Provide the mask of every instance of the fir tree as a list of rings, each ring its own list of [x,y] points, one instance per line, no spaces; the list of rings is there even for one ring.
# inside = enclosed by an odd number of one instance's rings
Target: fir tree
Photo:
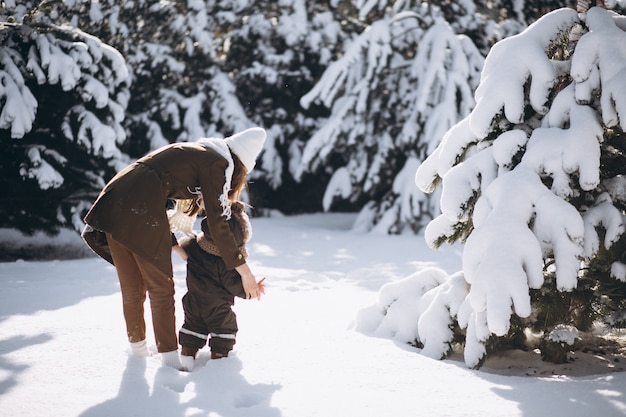
[[[301,187],[294,182],[292,173],[297,165],[304,138],[309,136],[318,123],[319,112],[311,111],[306,114],[297,101],[311,86],[328,61],[335,56],[345,37],[343,30],[351,25],[337,22],[349,8],[343,2],[332,7],[325,2],[309,2],[298,0],[280,2],[228,1],[206,2],[154,2],[142,0],[120,4],[112,0],[96,2],[76,0],[51,4],[53,10],[44,17],[50,22],[71,24],[108,42],[124,54],[133,81],[124,125],[129,139],[121,149],[132,157],[138,157],[152,149],[171,142],[194,140],[204,136],[224,136],[254,125],[266,127],[268,138],[265,149],[253,174],[251,190],[254,205],[275,208],[288,212],[310,210],[319,206],[321,192],[315,192],[317,182],[314,178],[304,181],[312,187]]]
[[[265,127],[268,133],[268,141],[252,176],[251,197],[255,206],[274,208],[288,212],[310,210],[311,199],[306,188],[296,188],[292,174],[302,146],[302,137],[308,136],[316,125],[315,114],[305,115],[297,100],[313,85],[316,75],[336,52],[344,37],[336,16],[326,2],[307,2],[303,0],[276,2],[267,1],[165,2],[158,4],[145,0],[120,5],[112,0],[98,2],[77,1],[58,13],[67,20],[103,39],[107,39],[126,56],[133,79],[126,126],[132,140],[127,144],[130,155],[137,156],[168,142],[195,140],[204,136],[225,136],[254,125]],[[298,192],[307,197],[297,199]]]
[[[405,11],[380,19],[367,28],[351,45],[341,59],[330,65],[319,82],[301,101],[305,108],[316,102],[332,109],[330,118],[306,144],[297,177],[306,172],[329,170],[333,173],[325,193],[324,209],[329,210],[338,199],[348,201],[353,208],[364,207],[355,227],[367,230],[374,228],[385,233],[399,233],[407,229],[417,231],[434,215],[437,203],[415,189],[412,179],[417,166],[434,148],[446,130],[469,112],[473,105],[472,92],[477,83],[483,59],[469,38],[455,33],[435,6],[423,6],[416,11]]]
[[[442,142],[420,167],[416,176],[419,187],[428,192],[442,185],[441,214],[426,228],[426,238],[433,248],[445,242],[464,241],[463,280],[456,283],[468,287],[467,296],[449,313],[465,332],[465,360],[469,366],[479,366],[494,338],[506,337],[519,330],[515,316],[523,319],[520,325],[543,331],[546,336],[559,325],[572,325],[587,331],[593,319],[605,320],[611,303],[619,312],[623,304],[623,271],[624,193],[624,129],[626,125],[625,91],[622,81],[626,75],[626,36],[619,16],[596,6],[580,17],[573,9],[560,9],[543,17],[519,35],[508,38],[495,45],[487,57],[480,84],[476,92],[477,104],[470,114],[447,132]],[[429,331],[420,331],[419,338],[427,346]]]
[[[17,6],[16,13],[0,25],[0,100],[2,104],[0,118],[0,143],[3,161],[0,165],[0,176],[2,183],[2,227],[12,227],[28,233],[39,230],[54,234],[61,227],[82,229],[82,213],[104,184],[102,178],[112,175],[126,163],[119,147],[127,138],[121,125],[128,97],[128,74],[124,60],[119,52],[90,35],[76,29],[42,22],[39,18],[44,9],[35,8],[28,11]]]

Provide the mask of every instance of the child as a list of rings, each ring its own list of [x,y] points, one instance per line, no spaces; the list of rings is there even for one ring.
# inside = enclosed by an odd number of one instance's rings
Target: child
[[[211,238],[205,217],[201,223],[201,233],[194,238],[188,238],[182,241],[180,245],[186,255],[187,265],[187,292],[182,299],[185,319],[179,334],[179,342],[182,346],[181,359],[182,368],[186,371],[192,371],[197,352],[208,342],[211,352],[211,359],[225,358],[233,348],[238,330],[236,316],[232,308],[234,304],[234,297],[246,298],[240,275],[235,269],[227,270],[218,249]],[[252,232],[244,204],[235,200],[231,205],[231,218],[227,221],[244,258],[248,258],[245,246]],[[262,280],[257,283],[259,294],[264,294],[264,285]],[[202,208],[202,200],[198,199],[198,206]]]

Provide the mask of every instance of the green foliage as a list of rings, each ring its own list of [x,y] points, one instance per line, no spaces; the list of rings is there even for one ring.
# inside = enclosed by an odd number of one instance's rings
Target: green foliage
[[[588,279],[580,279],[576,291],[562,292],[557,290],[554,273],[547,272],[545,282],[541,289],[535,290],[530,290],[533,308],[531,319],[524,322],[536,333],[542,332],[546,334],[558,324],[572,325],[581,331],[590,331],[594,323],[598,318],[602,318],[601,311],[595,308],[597,304],[595,288],[595,281]]]

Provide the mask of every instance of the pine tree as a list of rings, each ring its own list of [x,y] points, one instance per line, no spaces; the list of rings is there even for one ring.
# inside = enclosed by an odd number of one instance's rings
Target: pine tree
[[[289,212],[314,210],[319,207],[320,193],[315,178],[306,179],[303,188],[294,181],[292,173],[297,165],[304,138],[309,136],[318,123],[319,114],[316,110],[305,112],[298,104],[299,98],[310,88],[329,60],[336,55],[345,37],[343,30],[352,23],[341,24],[337,22],[349,8],[342,2],[332,7],[326,2],[307,2],[303,0],[276,2],[267,1],[165,2],[156,3],[145,0],[121,3],[111,0],[96,2],[77,0],[54,5],[54,12],[47,15],[49,21],[74,25],[110,43],[126,57],[132,81],[126,119],[124,125],[129,139],[121,149],[132,157],[138,157],[150,150],[170,142],[192,140],[205,136],[224,136],[254,125],[266,127],[268,135],[265,151],[252,175],[251,196],[255,206],[275,208]]]
[[[495,45],[488,55],[476,95],[477,104],[469,115],[449,130],[438,147],[419,168],[416,179],[422,190],[430,191],[442,185],[441,214],[428,225],[425,238],[434,248],[445,242],[463,241],[463,279],[433,288],[434,293],[449,291],[448,287],[467,288],[467,297],[448,310],[452,320],[465,330],[465,362],[471,366],[479,366],[497,339],[510,338],[525,326],[544,332],[546,338],[553,337],[552,331],[566,324],[587,331],[594,320],[604,320],[614,313],[613,321],[619,321],[623,310],[626,275],[624,271],[624,165],[624,129],[626,125],[626,90],[622,81],[626,75],[626,37],[619,15],[595,6],[580,18],[574,9],[561,9],[544,16],[519,35],[510,37]],[[451,341],[434,338],[436,355],[444,355]],[[426,324],[419,331],[419,339],[427,346],[431,332]]]
[[[223,40],[215,36],[224,25],[228,25],[238,6],[230,2],[155,2],[147,0],[121,3],[111,0],[96,2],[78,0],[57,5],[53,12],[47,15],[48,20],[57,24],[71,24],[108,42],[122,53],[126,59],[132,80],[125,127],[130,140],[124,149],[133,157],[138,157],[155,148],[175,141],[193,141],[205,136],[225,136],[253,125],[235,95],[235,86],[230,78],[218,66]]]
[[[438,203],[413,187],[413,176],[418,165],[434,148],[446,130],[469,112],[473,105],[472,91],[477,84],[483,58],[469,38],[455,33],[436,7],[423,5],[415,11],[404,11],[377,20],[354,40],[341,58],[330,65],[319,82],[301,101],[304,107],[316,104],[332,108],[330,118],[306,144],[297,178],[308,172],[317,172],[330,169],[332,173],[324,198],[324,209],[329,210],[338,199],[348,201],[352,208],[363,208],[355,227],[367,230],[374,228],[385,233],[399,233],[405,230],[419,231],[434,214]]]
[[[349,23],[340,23],[347,1],[331,6],[328,2],[299,0],[281,1],[252,1],[243,14],[245,19],[233,19],[223,43],[229,47],[222,63],[223,70],[231,76],[236,87],[236,93],[246,112],[260,125],[265,126],[268,132],[268,139],[258,167],[253,174],[253,183],[250,189],[254,206],[280,210],[286,213],[320,210],[320,195],[318,178],[305,178],[302,184],[296,183],[294,176],[305,138],[309,137],[317,126],[320,114],[317,109],[304,110],[299,104],[300,97],[311,88],[327,64],[338,52],[346,36],[345,31]]]
[[[14,228],[29,233],[39,230],[54,234],[61,227],[82,228],[82,214],[103,186],[103,177],[110,176],[126,163],[119,146],[127,139],[122,124],[128,96],[128,74],[124,60],[119,52],[90,35],[77,29],[50,24],[40,20],[46,5],[41,8],[27,9],[22,6],[15,7],[13,16],[4,15],[0,27],[0,100],[2,104],[0,116],[0,143],[3,162],[0,166],[2,220],[0,226]]]
[[[307,143],[295,178],[314,172],[324,181],[323,173],[329,176],[323,202],[324,210],[361,210],[354,229],[379,231],[384,233],[419,232],[438,211],[438,195],[425,196],[413,186],[412,174],[441,139],[445,131],[469,112],[474,102],[471,93],[477,86],[482,59],[494,42],[516,34],[550,8],[566,3],[559,1],[537,4],[531,1],[489,1],[429,2],[374,0],[355,0],[359,19],[372,23],[356,40],[350,43],[344,55],[330,66],[317,85],[303,97],[301,104],[323,106],[331,111],[330,117]],[[420,24],[410,23],[410,15],[417,16]],[[432,68],[437,68],[436,77],[427,78],[433,74]],[[433,60],[434,66],[420,60]],[[456,98],[452,92],[457,88]]]
[[[307,180],[311,188],[297,186],[292,174],[302,147],[302,138],[309,136],[316,125],[316,112],[305,113],[298,103],[299,98],[309,89],[327,61],[336,54],[345,36],[335,14],[346,5],[331,7],[325,2],[309,2],[302,0],[276,2],[268,1],[161,3],[157,6],[145,0],[119,5],[113,0],[95,2],[79,1],[60,14],[103,39],[107,39],[126,56],[133,78],[127,120],[127,132],[133,139],[128,145],[131,155],[136,156],[167,142],[193,140],[202,136],[224,136],[254,125],[266,127],[268,138],[265,149],[252,175],[251,198],[255,206],[275,208],[288,212],[311,210],[312,199],[320,199],[314,191],[316,179]]]

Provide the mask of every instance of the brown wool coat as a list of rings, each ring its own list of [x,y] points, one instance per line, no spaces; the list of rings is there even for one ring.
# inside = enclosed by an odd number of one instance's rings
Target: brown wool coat
[[[203,196],[209,230],[229,270],[243,264],[245,260],[230,229],[228,220],[221,214],[223,209],[219,200],[225,181],[225,171],[229,163],[214,150],[197,143],[180,143],[166,146],[147,155],[118,173],[105,187],[85,217],[85,223],[93,229],[95,233],[84,232],[83,236],[88,245],[99,255],[112,263],[105,243],[100,232],[107,232],[133,252],[156,265],[161,270],[172,275],[171,249],[172,237],[166,211],[167,199],[188,199],[197,197],[192,193],[199,186]]]

